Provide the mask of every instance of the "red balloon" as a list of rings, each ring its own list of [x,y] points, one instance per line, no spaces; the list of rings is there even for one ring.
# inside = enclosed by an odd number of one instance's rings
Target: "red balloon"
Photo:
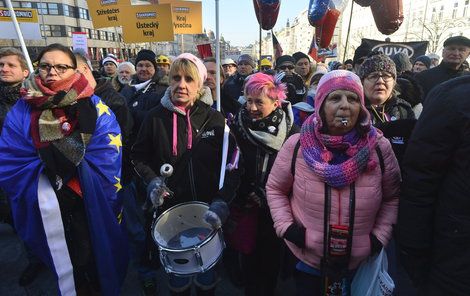
[[[260,0],[253,0],[254,8],[255,8],[255,12],[258,22],[264,30],[270,30],[275,26],[279,14],[280,6],[280,1],[275,1],[277,0],[272,1]]]
[[[382,34],[389,35],[397,31],[403,22],[403,7],[402,0],[376,0],[371,4],[371,8],[376,25],[378,29]]]
[[[321,27],[321,35],[320,42],[319,44],[321,48],[326,48],[330,45],[334,32],[338,19],[341,13],[338,10],[334,9],[329,9],[326,14],[325,19]]]

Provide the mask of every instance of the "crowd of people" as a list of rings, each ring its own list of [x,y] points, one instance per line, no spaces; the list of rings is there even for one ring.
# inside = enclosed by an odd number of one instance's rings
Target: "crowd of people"
[[[217,61],[213,58],[200,59],[189,52],[172,58],[143,48],[132,61],[120,61],[113,55],[106,56],[96,70],[85,52],[57,44],[46,46],[36,59],[34,73],[29,73],[24,55],[15,48],[0,48],[0,220],[11,224],[24,244],[29,263],[18,281],[23,286],[30,284],[42,268],[49,268],[56,276],[60,295],[118,295],[130,263],[137,271],[144,295],[157,295],[158,285],[167,285],[172,295],[214,295],[219,279],[219,269],[223,267],[233,284],[243,288],[245,295],[275,295],[279,279],[294,278],[296,291],[282,291],[283,295],[349,295],[356,271],[363,262],[384,250],[388,253],[391,276],[398,286],[397,266],[403,267],[413,284],[416,295],[467,295],[470,290],[470,206],[470,100],[466,97],[470,87],[466,60],[470,54],[470,39],[456,35],[445,40],[441,59],[434,54],[413,59],[400,53],[390,57],[361,45],[355,52],[354,58],[342,62],[318,63],[303,52],[280,56],[274,61],[263,59],[258,63],[249,55],[241,55],[237,60],[223,59],[220,66],[220,97],[216,96]],[[169,274],[167,283],[157,282],[156,273],[161,266],[157,244],[153,239],[152,224],[159,215],[175,206],[194,201],[204,202],[209,206],[201,219],[213,230],[223,229],[226,245],[222,263],[188,276]],[[172,165],[172,175],[166,175],[162,170],[167,165]],[[217,99],[222,109],[217,111]]]

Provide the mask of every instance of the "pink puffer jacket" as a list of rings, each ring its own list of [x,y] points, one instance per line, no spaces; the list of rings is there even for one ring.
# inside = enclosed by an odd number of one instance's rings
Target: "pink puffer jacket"
[[[291,173],[291,165],[294,148],[299,139],[299,134],[295,134],[288,139],[277,156],[266,186],[267,198],[277,235],[282,238],[286,230],[294,222],[306,228],[305,248],[301,249],[291,242],[286,241],[293,254],[302,261],[318,269],[320,268],[320,261],[323,256],[324,201],[325,197],[324,183],[313,173],[304,160],[301,147],[298,152],[295,167],[295,179]],[[400,173],[398,164],[388,140],[380,135],[378,140],[378,144],[383,156],[384,164],[384,171],[382,175],[380,164],[372,171],[363,172],[355,183],[356,208],[350,264],[349,269],[355,269],[365,259],[370,255],[370,243],[369,234],[373,233],[383,245],[387,244],[392,235],[392,224],[396,224],[399,197]],[[342,225],[349,225],[349,208],[350,186],[341,189],[331,188],[331,207],[330,224],[337,224],[341,221]],[[370,156],[379,164],[379,157],[374,149]],[[292,196],[288,197],[292,189]]]

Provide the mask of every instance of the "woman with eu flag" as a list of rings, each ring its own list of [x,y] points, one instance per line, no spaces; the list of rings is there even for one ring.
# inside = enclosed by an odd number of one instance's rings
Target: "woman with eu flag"
[[[127,269],[127,256],[126,239],[121,229],[121,205],[115,194],[120,188],[121,155],[122,149],[120,130],[114,115],[93,92],[85,77],[76,72],[77,62],[72,52],[65,46],[58,44],[50,44],[39,54],[37,71],[25,83],[21,98],[7,116],[0,141],[0,187],[6,192],[11,204],[15,228],[20,236],[37,256],[56,274],[60,295],[118,295]]]

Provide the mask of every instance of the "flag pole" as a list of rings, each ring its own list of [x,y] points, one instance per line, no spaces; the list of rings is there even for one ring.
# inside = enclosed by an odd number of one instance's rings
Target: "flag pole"
[[[261,62],[262,46],[262,28],[260,23],[259,32],[259,54],[258,65],[259,67]]]
[[[217,110],[221,112],[221,100],[220,91],[221,93],[220,84],[220,43],[219,39],[220,35],[219,28],[219,0],[215,0],[216,16],[216,90]]]
[[[12,6],[11,0],[6,0],[6,3],[10,12],[13,23],[19,40],[21,45],[22,50],[26,60],[30,74],[34,72],[33,66],[28,53],[21,30],[18,23],[15,12]]]
[[[343,62],[344,62],[346,58],[347,48],[348,46],[350,33],[352,20],[354,4],[354,1],[352,1],[351,7],[351,11],[349,21],[348,29],[346,38],[345,47],[343,55]]]

